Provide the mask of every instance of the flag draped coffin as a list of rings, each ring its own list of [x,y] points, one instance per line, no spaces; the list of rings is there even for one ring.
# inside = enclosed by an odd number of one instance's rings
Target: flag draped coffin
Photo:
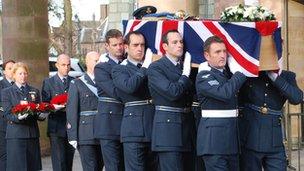
[[[156,21],[140,20],[124,20],[123,23],[124,35],[131,31],[139,31],[145,36],[146,42],[146,46],[152,50],[152,52],[160,55],[164,55],[161,38],[163,34],[172,29],[178,30],[183,36],[185,51],[188,51],[192,57],[192,63],[199,64],[205,61],[203,54],[203,45],[205,40],[212,35],[216,35],[222,38],[226,45],[228,51],[230,67],[235,67],[247,76],[252,77],[258,76],[259,68],[259,60],[261,40],[261,36],[272,35],[274,42],[279,64],[282,65],[282,53],[281,26],[280,22],[235,22],[227,23],[216,21],[189,21],[167,20]]]

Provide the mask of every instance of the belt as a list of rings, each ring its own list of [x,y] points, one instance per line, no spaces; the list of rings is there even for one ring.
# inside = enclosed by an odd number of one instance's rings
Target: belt
[[[275,110],[268,108],[264,106],[260,107],[257,106],[252,104],[245,104],[245,106],[250,108],[251,109],[261,113],[261,114],[266,115],[267,115],[267,114],[280,116],[284,113],[280,110]]]
[[[98,100],[102,102],[115,103],[121,104],[123,103],[113,98],[107,97],[99,97]]]
[[[199,107],[200,105],[200,103],[198,102],[193,102],[192,105],[192,107]]]
[[[237,117],[238,115],[238,110],[236,109],[232,109],[234,110],[201,110],[201,113],[202,117],[207,118],[226,118]]]
[[[98,111],[81,111],[80,114],[80,116],[87,116],[96,115]]]
[[[183,113],[187,113],[191,111],[191,109],[189,108],[181,108],[177,107],[163,106],[155,106],[155,109],[161,111],[176,112]]]
[[[125,107],[135,106],[144,105],[152,104],[152,100],[151,99],[149,100],[145,100],[135,101],[127,102],[125,103]]]

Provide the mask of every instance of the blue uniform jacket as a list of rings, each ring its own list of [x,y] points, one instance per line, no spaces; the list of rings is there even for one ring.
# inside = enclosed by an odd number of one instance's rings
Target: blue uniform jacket
[[[191,79],[187,77],[182,75],[182,70],[176,66],[166,57],[163,57],[157,61],[153,62],[148,69],[148,82],[150,91],[154,104],[164,106],[176,107],[180,108],[191,107],[192,99],[192,84]],[[172,112],[156,110],[153,123],[152,140],[152,151],[191,151],[192,141],[192,134],[194,127],[193,115],[191,112],[187,113],[177,112]]]
[[[2,103],[4,111],[4,115],[5,117],[8,121],[6,132],[6,139],[17,138],[38,138],[39,136],[39,130],[37,122],[38,117],[36,116],[29,116],[24,120],[18,120],[17,115],[13,114],[12,114],[11,110],[15,105],[20,104],[20,101],[23,100],[30,102],[39,103],[40,101],[40,94],[39,90],[35,88],[28,85],[25,86],[25,93],[23,94],[16,84],[2,90]]]
[[[105,139],[120,140],[120,135],[121,123],[123,112],[123,104],[109,102],[105,102],[99,101],[98,104],[98,113],[94,120],[94,136],[97,138]],[[114,85],[113,80],[111,74],[112,68],[117,65],[111,58],[109,61],[104,63],[98,63],[95,67],[94,72],[96,85],[98,92],[98,97],[106,97],[113,98],[119,101],[121,101],[117,93],[118,89]]]
[[[46,78],[43,82],[42,89],[42,94],[41,92],[43,102],[50,102],[53,97],[67,92],[68,88],[68,86],[66,90],[63,83],[59,76],[57,74],[50,78]],[[66,129],[66,113],[65,108],[61,110],[57,111],[50,114],[48,118],[48,124],[47,133],[49,137],[51,133],[53,136],[65,137],[67,136]],[[69,76],[68,75],[67,80],[68,85],[69,85],[71,80],[74,78]]]
[[[210,71],[202,71],[198,73],[196,80],[196,90],[199,102],[202,110],[232,110],[237,109],[237,94],[242,85],[246,79],[245,75],[237,71],[232,77],[224,75],[221,71],[210,67]],[[225,118],[207,118],[202,117],[199,124],[197,136],[197,155],[220,154],[220,155],[237,154],[239,151],[238,132],[237,121],[237,117]]]
[[[246,107],[245,104],[253,104],[256,106],[260,107],[264,106],[274,110],[281,110],[284,104],[288,99],[291,104],[298,104],[302,102],[303,98],[303,92],[298,88],[295,77],[296,77],[295,73],[288,71],[284,71],[277,78],[274,82],[270,80],[265,72],[262,72],[258,78],[252,78],[248,79],[244,85],[241,90],[240,103],[241,106],[245,106],[244,110],[242,112],[243,116],[240,121],[241,137],[242,143],[246,148],[254,150],[260,152],[276,152],[284,150],[283,141],[281,121],[281,116],[266,114],[266,115],[259,112]]]
[[[4,117],[3,112],[2,101],[0,100],[0,131],[4,131],[5,132],[6,130],[7,122],[5,118]],[[7,78],[3,78],[0,82],[0,98],[1,100],[1,92],[3,89],[11,86],[11,83],[7,81],[9,80],[5,79]]]
[[[76,140],[79,145],[98,144],[98,141],[94,137],[94,127],[93,123],[95,115],[89,114],[91,115],[81,115],[80,116],[81,112],[88,111],[90,112],[97,111],[98,99],[96,95],[92,92],[82,80],[78,79],[71,80],[70,86],[68,92],[68,99],[66,111],[67,111],[67,132],[69,141]],[[95,86],[94,82],[90,78],[86,73],[84,76],[85,81],[90,85]]]
[[[118,94],[121,98],[124,103],[128,102],[146,100],[151,98],[148,87],[148,82],[146,72],[147,69],[142,67],[140,69],[132,63],[128,61],[127,65],[118,65],[113,68],[112,73],[114,85],[119,89]],[[154,105],[150,104],[146,104],[148,105],[130,106],[124,108],[124,115],[122,120],[121,131],[121,138],[122,142],[151,142],[152,126],[154,115]]]

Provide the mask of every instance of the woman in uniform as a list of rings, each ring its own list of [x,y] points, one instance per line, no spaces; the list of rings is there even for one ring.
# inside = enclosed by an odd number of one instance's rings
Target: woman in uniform
[[[6,133],[7,145],[7,171],[36,171],[42,169],[41,162],[41,158],[39,140],[39,130],[37,120],[40,118],[36,115],[28,114],[20,115],[12,113],[13,107],[19,104],[28,104],[29,102],[38,103],[40,102],[39,90],[29,85],[28,84],[28,68],[26,64],[19,62],[13,65],[13,78],[15,83],[10,87],[6,88],[2,90],[2,104],[4,112],[4,116],[8,121]]]

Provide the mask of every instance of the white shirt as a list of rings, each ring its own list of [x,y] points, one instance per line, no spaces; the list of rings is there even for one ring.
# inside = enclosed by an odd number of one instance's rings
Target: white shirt
[[[178,63],[179,65],[179,59],[177,58],[171,57],[170,55],[166,54],[166,57],[176,66]]]
[[[108,56],[108,57],[114,61],[114,62],[118,64],[119,62],[119,61],[116,57],[112,57],[109,53]]]

